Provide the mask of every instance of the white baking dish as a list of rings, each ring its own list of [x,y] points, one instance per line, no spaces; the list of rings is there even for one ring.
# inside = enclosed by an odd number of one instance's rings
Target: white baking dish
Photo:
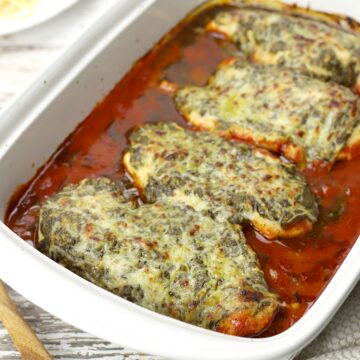
[[[2,223],[0,223],[0,278],[37,305],[79,328],[105,339],[143,352],[161,355],[174,359],[196,359],[281,360],[290,359],[316,336],[330,320],[358,280],[360,273],[360,242],[355,245],[329,285],[311,309],[292,327],[280,335],[265,339],[250,339],[233,337],[201,329],[157,314],[130,303],[82,279],[49,259],[24,242]],[[193,7],[203,2],[202,0],[121,0],[73,45],[67,49],[53,65],[34,81],[32,85],[12,102],[0,115],[0,215],[2,219],[10,196],[18,185],[24,183],[32,177],[37,167],[43,164],[72,130],[113,87],[130,68],[133,62],[148,50]],[[322,10],[341,12],[360,19],[360,4],[351,0],[316,0],[300,2]]]

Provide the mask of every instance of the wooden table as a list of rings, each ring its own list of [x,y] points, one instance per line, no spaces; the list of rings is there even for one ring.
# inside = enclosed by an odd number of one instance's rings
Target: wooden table
[[[0,107],[4,106],[13,96],[24,88],[26,84],[58,54],[61,49],[79,35],[115,0],[82,0],[76,6],[49,22],[33,29],[16,35],[0,37]],[[133,360],[153,360],[161,358],[136,353],[94,337],[74,328],[32,304],[13,290],[9,289],[10,294],[27,321],[37,334],[55,359],[93,359],[120,360],[124,359]],[[354,310],[356,306],[360,307],[358,299],[360,299],[360,287],[358,286],[352,296],[331,324],[319,338],[298,357],[299,360],[309,359],[318,354],[331,349],[332,340],[339,329],[346,330],[359,320],[348,314],[350,308]],[[15,349],[6,331],[0,323],[0,360],[19,360],[20,356]],[[360,343],[360,334],[356,333],[349,338],[343,338],[343,347],[348,346],[357,341]],[[333,346],[334,351],[338,348]],[[345,359],[352,359],[350,356]]]

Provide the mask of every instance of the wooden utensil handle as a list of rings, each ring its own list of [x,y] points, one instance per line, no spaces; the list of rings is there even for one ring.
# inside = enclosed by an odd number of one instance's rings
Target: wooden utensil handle
[[[9,334],[24,360],[51,360],[52,358],[31,328],[24,320],[18,311],[15,305],[10,298],[1,280],[0,281],[0,321],[2,321]]]

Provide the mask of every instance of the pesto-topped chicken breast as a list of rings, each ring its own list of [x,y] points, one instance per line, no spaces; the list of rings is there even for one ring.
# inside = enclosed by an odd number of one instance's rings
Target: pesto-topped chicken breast
[[[202,327],[240,336],[247,336],[259,333],[271,322],[278,306],[277,297],[269,292],[255,254],[246,244],[240,227],[225,222],[220,223],[188,206],[165,199],[157,203],[135,207],[133,203],[124,199],[121,187],[107,178],[83,180],[79,185],[70,185],[47,200],[40,212],[39,237],[40,249],[50,257],[94,283],[130,301],[157,312]]]
[[[169,197],[174,198],[177,202],[186,204],[221,221],[228,220],[233,223],[249,222],[260,232],[269,238],[282,237],[292,237],[305,233],[310,230],[318,215],[317,203],[302,176],[293,164],[283,162],[265,150],[255,148],[243,143],[226,140],[212,133],[188,131],[173,123],[145,124],[130,135],[130,145],[123,159],[126,168],[142,191],[147,201],[152,202]]]
[[[224,63],[210,80],[206,87],[186,86],[177,90],[174,97],[178,109],[190,123],[199,128],[209,130],[227,137],[235,137],[259,145],[277,153],[282,152],[287,158],[299,163],[305,159],[311,162],[321,162],[332,163],[337,159],[342,157],[342,150],[347,148],[347,143],[352,136],[357,125],[360,125],[360,100],[351,90],[336,83],[326,82],[303,75],[298,72],[276,66],[265,66],[249,63],[239,59]],[[352,142],[360,142],[360,136]]]
[[[277,11],[249,8],[244,7],[222,12],[218,14],[208,26],[208,30],[222,33],[238,46],[241,51],[253,61],[263,64],[275,64],[299,70],[306,74],[328,81],[333,81],[351,87],[357,84],[360,72],[360,37],[357,33],[343,29],[335,23],[331,24],[318,20],[314,17],[307,17],[296,14],[284,13]]]

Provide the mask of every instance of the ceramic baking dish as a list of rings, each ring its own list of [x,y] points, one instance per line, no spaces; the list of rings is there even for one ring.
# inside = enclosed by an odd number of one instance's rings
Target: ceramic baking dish
[[[26,243],[0,222],[0,278],[31,301],[67,322],[97,336],[124,346],[148,353],[161,355],[173,359],[191,359],[286,360],[291,359],[325,327],[356,283],[360,274],[360,242],[356,243],[333,279],[311,309],[296,324],[286,331],[271,338],[259,339],[238,338],[198,328],[147,310],[124,300],[82,279],[49,259]],[[3,219],[8,200],[18,185],[24,183],[33,176],[36,169],[45,162],[63,140],[91,111],[97,102],[104,97],[130,68],[133,63],[147,51],[182,18],[195,6],[201,4],[202,0],[123,0],[117,2],[104,16],[70,47],[41,75],[0,114],[0,215]],[[360,5],[352,0],[316,0],[301,2],[301,5],[310,5],[316,9],[345,13],[360,20]]]

